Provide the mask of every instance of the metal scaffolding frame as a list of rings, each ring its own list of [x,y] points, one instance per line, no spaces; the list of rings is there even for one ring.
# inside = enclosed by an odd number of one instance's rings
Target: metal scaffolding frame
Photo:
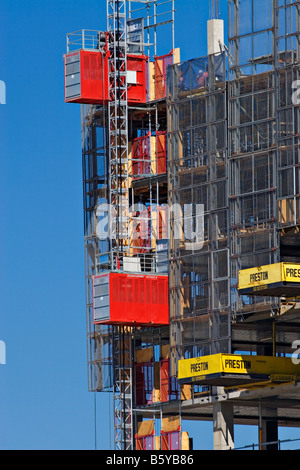
[[[280,311],[280,299],[274,298],[240,296],[237,291],[238,271],[250,267],[276,263],[282,259],[280,230],[284,227],[295,226],[300,222],[297,213],[297,157],[299,146],[296,130],[299,110],[292,103],[292,82],[297,79],[299,73],[296,64],[299,59],[299,2],[281,2],[269,0],[259,3],[253,0],[241,3],[233,0],[228,2],[229,34],[229,51],[234,60],[229,69],[229,140],[228,144],[230,188],[229,193],[231,252],[231,299],[234,317],[238,320],[257,312],[270,311],[273,315]],[[252,11],[252,21],[245,22],[246,12]]]
[[[108,60],[109,90],[108,117],[109,143],[109,166],[108,170],[109,178],[109,201],[111,216],[116,222],[110,235],[112,252],[111,265],[111,271],[118,270],[119,260],[129,248],[129,202],[128,191],[129,187],[128,162],[128,113],[127,90],[127,29],[126,0],[107,0],[107,29],[109,36],[109,49],[110,55]],[[131,334],[123,327],[115,326],[113,330],[112,342],[113,364],[113,384],[114,424],[114,445],[116,450],[133,450],[132,409],[132,368],[131,345]]]
[[[168,138],[169,160],[169,205],[177,204],[181,207],[180,218],[186,206],[203,202],[205,206],[204,219],[204,241],[202,249],[188,253],[186,246],[185,226],[176,215],[171,219],[170,276],[170,336],[173,368],[172,373],[176,376],[178,359],[214,354],[218,352],[236,352],[242,347],[252,353],[267,355],[287,352],[286,338],[281,345],[279,338],[284,338],[284,329],[275,323],[285,310],[288,300],[258,296],[243,296],[238,293],[238,276],[241,269],[288,260],[299,263],[299,175],[298,171],[299,153],[299,105],[292,100],[293,84],[299,77],[299,2],[267,0],[263,2],[254,0],[229,0],[228,76],[222,87],[215,63],[217,56],[193,60],[170,67],[168,80],[169,92],[168,98],[169,132]],[[264,324],[265,331],[274,331],[270,338],[266,339],[258,322],[260,318],[270,323]],[[201,68],[202,72],[200,88],[197,73]],[[181,237],[174,237],[179,224]]]
[[[159,0],[148,2],[107,0],[107,24],[109,43],[109,102],[101,105],[81,105],[82,137],[82,162],[83,174],[86,292],[88,368],[88,390],[97,392],[108,391],[113,392],[114,400],[114,447],[118,450],[132,449],[134,445],[134,429],[136,425],[136,418],[133,413],[132,366],[135,352],[130,348],[135,335],[131,328],[95,325],[93,321],[93,276],[106,271],[122,271],[124,267],[123,258],[132,256],[132,241],[130,237],[130,222],[129,203],[135,204],[137,200],[141,200],[140,190],[151,204],[167,198],[156,175],[153,171],[149,177],[132,184],[128,140],[139,128],[158,131],[162,113],[156,104],[136,105],[134,109],[127,106],[127,52],[131,38],[127,38],[127,19],[134,20],[143,16],[144,29],[141,33],[147,37],[138,44],[146,47],[151,58],[157,51],[157,31],[162,25],[171,26],[172,36],[172,48],[174,44],[174,0],[163,2]],[[101,50],[99,42],[100,32],[87,30],[83,30],[67,35],[67,47],[68,53],[79,49],[90,50]],[[146,271],[156,272],[156,252],[141,255],[141,264]],[[105,237],[101,231],[107,220],[110,232]],[[144,114],[146,118],[139,122],[135,116],[136,111]],[[109,204],[115,208],[115,212],[107,209]],[[164,7],[166,3],[171,3],[171,10]],[[140,4],[138,9],[132,8],[135,3]],[[164,17],[165,21],[157,21]]]
[[[166,78],[168,97],[132,107],[127,102],[126,66],[128,47],[146,49],[152,59],[158,54],[157,30],[160,26],[171,25],[172,45],[174,50],[174,1],[107,0],[108,9],[110,102],[102,105],[81,105],[86,277],[86,296],[89,390],[114,392],[114,445],[117,450],[134,449],[137,424],[148,415],[161,424],[164,414],[178,416],[181,424],[182,390],[167,403],[153,402],[151,407],[136,403],[134,365],[140,352],[152,347],[156,357],[152,365],[159,363],[158,348],[170,345],[170,379],[176,379],[178,360],[223,352],[234,352],[241,345],[257,353],[268,350],[249,338],[242,342],[233,327],[246,328],[251,319],[262,315],[267,319],[275,320],[284,301],[276,298],[240,296],[237,289],[238,274],[241,269],[290,259],[300,262],[298,235],[300,224],[300,140],[299,136],[300,108],[293,100],[291,91],[294,81],[299,80],[300,38],[300,1],[259,0],[228,0],[228,70],[224,53],[171,65]],[[134,247],[129,226],[137,217],[129,211],[130,205],[145,203],[151,207],[153,202],[180,208],[170,213],[170,234],[168,263],[170,288],[170,328],[131,328],[93,325],[92,275],[110,271],[123,271],[124,259],[132,256]],[[152,168],[153,156],[150,151],[148,162],[150,170],[132,179],[133,156],[130,152],[130,140],[167,129],[168,175],[158,175]],[[146,272],[157,272],[157,249],[151,245],[140,250],[138,256]],[[196,207],[204,204],[203,218],[200,222],[201,246],[193,245],[191,220],[197,220]],[[127,20],[133,20],[143,18],[143,37],[137,40],[127,36]],[[99,238],[99,220],[108,216],[114,237]],[[82,40],[85,48],[97,49],[95,34],[82,32]],[[187,396],[195,398],[212,391],[192,385]],[[99,206],[111,204],[115,207],[115,214],[99,211]],[[77,35],[68,38],[68,51],[77,47]],[[164,4],[172,5],[170,9],[163,9]]]
[[[168,85],[169,83],[168,110],[170,124],[168,137],[169,159],[168,183],[169,187],[169,205],[179,207],[179,214],[173,213],[170,218],[170,310],[173,374],[177,373],[177,363],[179,359],[194,357],[230,350],[229,277],[229,255],[227,231],[227,142],[226,71],[225,54],[222,53],[171,66],[169,70]],[[192,218],[197,219],[197,206],[204,205],[203,228],[200,219],[198,230],[203,230],[203,238],[200,246],[191,242],[188,232],[188,220],[185,214],[189,207],[192,211]],[[205,81],[199,75],[199,70],[203,70],[206,75]],[[175,237],[179,225],[180,237]]]

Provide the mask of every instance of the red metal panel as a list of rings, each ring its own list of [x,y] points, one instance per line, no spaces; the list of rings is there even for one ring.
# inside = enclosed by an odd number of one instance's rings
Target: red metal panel
[[[149,436],[136,437],[136,450],[144,451],[149,450],[154,450],[154,436],[152,435],[147,435]]]
[[[160,361],[160,377],[161,397],[161,402],[165,402],[169,401],[170,397],[169,389],[170,387],[169,366],[169,359],[165,359],[165,360]]]
[[[137,274],[110,273],[110,284],[109,288],[110,296],[110,319],[97,323],[104,324],[144,326],[160,326],[169,324],[169,301],[168,276],[161,276]]]
[[[69,99],[65,98],[66,103],[67,102],[93,104],[98,104],[107,103],[109,95],[108,92],[108,58],[107,54],[103,54],[99,51],[90,51],[80,50],[80,95]],[[65,55],[65,64],[67,57],[74,55],[74,53]]]
[[[161,174],[166,173],[167,169],[166,162],[167,153],[166,136],[166,131],[161,131],[163,132],[156,132],[156,141],[157,163],[157,174]]]
[[[155,57],[155,88],[156,86],[155,92],[156,96],[154,97],[157,99],[161,99],[165,97],[166,97],[166,72],[167,66],[172,64],[173,62],[173,51],[171,51],[171,53],[163,56]]]
[[[138,137],[132,140],[132,174],[134,175],[134,179],[142,175],[150,175],[150,140],[149,135],[145,136]]]
[[[147,100],[147,68],[148,60],[147,56],[143,55],[127,55],[127,70],[136,72],[137,83],[128,85],[127,92],[127,100],[129,105],[133,105],[136,103],[140,103],[145,104]]]
[[[162,450],[180,450],[180,432],[178,431],[173,431],[175,432],[171,432],[163,433],[161,435],[161,444]]]
[[[100,104],[104,102],[107,103],[108,101],[108,58],[100,52],[88,51],[81,51],[81,76],[82,80],[81,85],[82,102]]]
[[[139,252],[144,253],[149,253],[149,249],[151,246],[151,212],[150,208],[140,212],[141,222],[141,232],[140,230],[141,238],[141,246],[143,249]]]
[[[157,209],[159,218],[158,223],[158,238],[159,240],[168,238],[168,207],[163,206],[163,207],[158,206]]]
[[[108,70],[109,70],[108,61],[109,53],[107,49],[104,53],[97,51],[92,51],[80,50],[80,76],[81,90],[80,95],[69,99],[65,98],[65,102],[96,104],[108,103],[109,99],[109,83]],[[147,66],[148,60],[147,56],[141,55],[128,55],[127,60],[127,70],[136,72],[136,84],[129,84],[127,94],[128,103],[132,105],[136,103],[146,103],[147,99]],[[67,58],[75,53],[65,54],[65,64]]]
[[[134,223],[131,228],[132,230],[132,240],[133,254],[149,253],[151,249],[151,242],[152,238],[159,240],[168,238],[168,206],[152,206],[145,210],[132,213],[132,217],[134,217]]]

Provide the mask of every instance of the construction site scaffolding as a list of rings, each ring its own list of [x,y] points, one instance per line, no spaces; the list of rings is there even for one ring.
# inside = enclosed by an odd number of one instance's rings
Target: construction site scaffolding
[[[134,353],[132,346],[135,335],[134,329],[124,326],[98,325],[93,322],[93,276],[103,272],[121,272],[129,266],[135,249],[141,259],[140,266],[148,272],[156,272],[156,250],[133,247],[131,235],[131,226],[135,221],[135,212],[130,212],[130,206],[136,206],[141,189],[135,187],[132,183],[132,167],[140,162],[139,158],[134,162],[129,141],[138,129],[151,134],[160,130],[161,112],[155,98],[164,99],[163,91],[165,76],[165,69],[156,69],[157,76],[162,73],[156,83],[161,83],[160,88],[150,94],[150,84],[147,93],[147,100],[144,104],[128,105],[127,92],[127,53],[140,55],[145,52],[154,62],[158,52],[158,37],[160,29],[171,28],[171,52],[174,48],[174,30],[175,0],[161,2],[157,0],[149,2],[107,0],[107,24],[109,59],[108,63],[109,79],[109,101],[99,105],[89,104],[81,105],[84,197],[84,211],[86,266],[86,286],[89,390],[96,392],[103,391],[113,391],[114,409],[114,448],[120,450],[133,449],[135,445],[134,438],[134,430],[137,424],[133,411],[133,371]],[[105,33],[86,30],[68,35],[68,52],[79,48],[104,51],[101,39]],[[157,166],[152,165],[156,157],[152,151],[148,156],[150,172],[139,176],[150,176],[149,180],[137,181],[136,186],[146,186],[147,205],[158,204],[162,197],[160,192],[161,184],[157,178]],[[136,111],[142,113],[145,117],[140,124],[135,118]],[[105,237],[102,231],[106,220],[110,231]],[[161,146],[162,138],[158,134],[156,139]],[[136,32],[136,24],[142,27]]]

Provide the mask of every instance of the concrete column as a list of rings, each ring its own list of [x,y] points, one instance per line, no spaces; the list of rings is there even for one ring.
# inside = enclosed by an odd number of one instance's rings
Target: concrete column
[[[213,430],[214,446],[214,450],[229,450],[234,448],[234,430],[233,409],[233,405],[224,402],[220,402],[213,405]]]
[[[277,415],[277,410],[268,408],[262,408],[262,417],[260,427],[260,443],[274,442],[278,441],[278,425],[276,417]],[[259,448],[262,450],[278,450],[278,443],[268,445],[264,445]]]
[[[277,413],[277,409],[259,407],[259,418],[260,422],[259,427],[259,442],[261,443],[278,441],[278,432]],[[276,352],[276,338],[275,325],[273,325],[273,345],[266,346],[262,346],[257,349],[257,354],[265,356],[275,356]],[[260,450],[278,450],[278,444],[273,444],[268,446],[260,446]]]
[[[224,21],[219,19],[212,19],[207,22],[207,37],[208,55],[220,53],[221,51],[220,44],[221,46],[223,51],[224,43]]]

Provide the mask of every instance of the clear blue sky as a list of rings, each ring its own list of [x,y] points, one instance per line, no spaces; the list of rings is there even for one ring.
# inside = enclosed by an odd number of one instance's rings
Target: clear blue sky
[[[5,341],[7,350],[6,365],[0,365],[0,449],[94,449],[94,395],[87,391],[86,341],[81,159],[80,106],[64,104],[63,57],[66,33],[84,28],[91,29],[106,29],[106,0],[0,0],[0,79],[5,81],[7,89],[7,105],[0,105],[1,137],[0,141],[1,167],[0,208],[1,222],[1,287],[0,340]],[[177,0],[176,29],[176,45],[181,47],[181,60],[206,55],[206,21],[208,17],[208,0]],[[111,441],[109,411],[112,401],[107,394],[97,394],[97,449],[108,449]],[[194,439],[196,448],[212,449],[212,424],[185,425]],[[241,433],[238,444],[257,442],[256,428]],[[222,0],[222,11],[226,17],[226,0]]]

